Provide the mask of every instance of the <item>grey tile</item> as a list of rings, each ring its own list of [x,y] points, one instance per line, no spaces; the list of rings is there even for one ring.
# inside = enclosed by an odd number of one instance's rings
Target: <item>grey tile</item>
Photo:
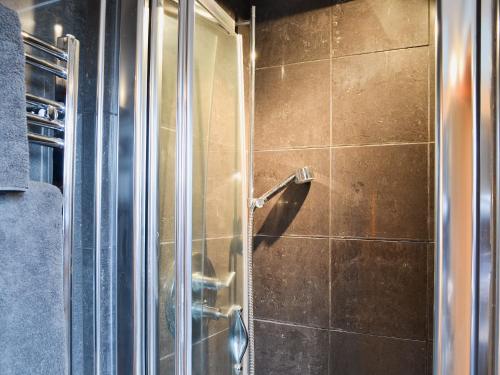
[[[338,56],[409,47],[428,44],[428,0],[356,0],[354,1],[339,1],[332,9],[332,46],[333,56]]]
[[[331,295],[331,327],[339,330],[411,339],[427,339],[427,244],[423,243],[353,240],[332,240],[331,272],[332,276]]]
[[[345,237],[419,239],[424,240],[428,238],[428,225],[427,144],[410,145],[350,147],[336,148],[332,150],[332,202],[331,235]]]
[[[324,61],[311,62],[257,70],[256,77],[255,150],[271,150],[289,147],[306,146],[329,146],[330,130],[330,86],[329,82],[330,72],[330,61]]]
[[[175,361],[174,354],[171,354],[171,355],[160,358],[159,365],[159,375],[171,375],[175,374]]]
[[[328,331],[310,328],[256,321],[255,324],[255,352],[256,374],[277,375],[316,375],[328,373],[328,352],[329,342]]]
[[[200,232],[200,236],[204,235],[210,238],[240,236],[242,232],[242,207],[241,202],[243,198],[243,187],[242,180],[234,177],[241,176],[242,171],[241,154],[241,149],[237,147],[231,149],[219,146],[217,146],[208,151],[206,159],[207,168],[204,182],[205,188],[201,201],[202,201],[204,214],[200,219],[204,222],[204,228]]]
[[[329,246],[328,239],[258,237],[254,238],[254,302],[255,316],[259,318],[327,328],[329,324]]]
[[[205,338],[201,341],[194,343],[192,349],[192,367],[193,375],[231,375],[232,365],[229,355],[228,346],[228,331],[226,330],[215,335]],[[174,375],[175,369],[174,355],[173,353],[160,358],[159,371],[159,375]]]
[[[435,180],[435,144],[431,142],[428,147],[429,149],[429,169],[428,173],[429,179],[429,196],[428,200],[429,210],[428,217],[429,235],[429,239],[433,241],[435,238],[435,189],[436,191]]]
[[[425,342],[390,338],[331,331],[331,348],[330,375],[421,375],[425,373],[426,369],[426,358],[427,354]]]
[[[258,67],[266,67],[292,63],[324,59],[328,58],[330,54],[330,44],[331,18],[330,9],[322,4],[295,12],[289,7],[288,3],[282,4],[281,8],[273,2],[268,2],[263,7],[259,7],[256,31],[256,38],[257,58],[256,63]],[[316,1],[310,3],[325,3],[325,1]]]
[[[433,343],[432,341],[428,341],[427,344],[427,364],[426,375],[433,375]]]
[[[436,32],[437,29],[436,24],[436,13],[437,11],[436,0],[429,0],[429,137],[430,141],[435,141],[436,117],[436,76],[436,41],[437,37]]]
[[[204,339],[200,342],[193,344],[193,375],[231,375],[235,373],[232,370],[233,364],[229,355],[228,345],[228,330],[226,330]]]
[[[304,149],[295,150],[264,152],[257,152],[254,156],[255,195],[258,196],[286,178],[298,168],[309,165],[315,173],[315,179],[312,183],[299,185],[293,184],[272,199],[262,208],[255,211],[255,233],[276,236],[284,234],[303,235],[328,235],[329,207],[329,149]]]
[[[435,243],[428,244],[427,267],[427,313],[428,327],[427,340],[433,340],[434,331],[434,283],[435,255]]]
[[[332,141],[333,145],[346,144],[373,144],[397,142],[420,142],[428,140],[428,47],[409,49],[346,57],[333,60],[332,73],[332,100],[333,104]]]

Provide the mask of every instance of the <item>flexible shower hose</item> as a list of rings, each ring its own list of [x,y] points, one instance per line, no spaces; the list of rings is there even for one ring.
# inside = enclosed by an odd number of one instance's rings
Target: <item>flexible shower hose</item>
[[[254,213],[255,209],[252,203],[249,210],[248,229],[248,236],[247,234],[248,242],[247,247],[248,251],[247,258],[247,266],[248,278],[247,282],[248,302],[248,330],[249,336],[248,351],[249,349],[248,363],[249,375],[254,375],[255,373],[254,331],[253,289],[253,227]]]

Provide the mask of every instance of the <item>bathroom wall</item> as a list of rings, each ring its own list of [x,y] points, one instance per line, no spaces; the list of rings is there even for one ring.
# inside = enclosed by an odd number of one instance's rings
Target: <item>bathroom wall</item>
[[[309,165],[317,177],[311,185],[293,185],[255,214],[254,262],[256,374],[409,375],[431,374],[433,253],[433,182],[434,112],[433,3],[427,0],[273,1],[257,0],[257,59],[254,169],[255,173],[255,194],[259,195],[299,167]]]

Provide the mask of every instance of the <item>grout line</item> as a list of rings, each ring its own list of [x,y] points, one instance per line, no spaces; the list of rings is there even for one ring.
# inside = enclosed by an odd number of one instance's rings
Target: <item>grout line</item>
[[[226,328],[227,329],[224,329],[215,333],[213,333],[193,343],[192,345],[198,345],[207,341],[210,339],[215,337],[219,335],[228,331],[230,330]],[[161,361],[173,357],[175,353],[173,352],[174,353],[169,353],[159,359]]]
[[[270,319],[267,319],[257,318],[255,316],[254,321],[265,323],[270,323],[274,324],[287,326],[301,328],[312,329],[320,331],[330,331],[330,329],[328,328],[312,326],[302,325],[304,324],[293,323],[282,321]]]
[[[225,240],[237,238],[241,238],[242,235],[234,234],[236,235],[228,236],[214,237],[200,238],[196,238],[191,241],[195,242],[209,241],[216,240]],[[160,245],[168,245],[175,244],[175,241],[173,240],[166,240],[164,241],[160,241]]]
[[[325,331],[339,333],[355,335],[366,336],[378,338],[382,338],[396,340],[411,342],[421,343],[425,343],[431,340],[426,339],[422,340],[418,339],[403,338],[394,336],[380,335],[368,333],[355,332],[334,328],[323,328],[294,323],[287,322],[270,319],[254,318],[254,320],[263,323],[287,326],[290,327],[302,328],[320,331]]]
[[[293,62],[275,65],[264,66],[256,67],[256,71],[269,69],[273,69],[280,68],[297,65],[322,62],[329,60],[335,60],[345,58],[382,53],[409,50],[426,47],[430,47],[430,43],[428,41],[427,44],[421,44],[412,46],[387,49],[356,53],[334,56],[332,52],[331,57],[332,58],[328,57],[303,61]]]
[[[279,68],[295,66],[300,65],[312,63],[316,63],[325,62],[330,60],[330,57],[326,57],[324,58],[316,59],[304,61],[295,62],[276,65],[275,65],[256,67],[256,71],[262,70],[279,69]]]
[[[325,239],[334,240],[355,241],[378,242],[393,242],[416,243],[429,244],[434,243],[434,239],[418,239],[396,238],[390,238],[362,237],[358,237],[336,236],[312,235],[296,235],[290,234],[278,235],[260,234],[258,233],[253,236],[256,237],[278,238],[299,239],[310,239],[315,240]]]
[[[422,44],[411,46],[406,47],[392,48],[388,49],[363,52],[349,54],[336,56],[332,56],[333,60],[352,57],[359,56],[374,54],[384,53],[388,52],[392,52],[408,50],[416,49],[425,47],[429,47],[429,42],[426,44]]]
[[[266,149],[254,150],[254,153],[277,152],[289,151],[304,150],[320,150],[331,149],[354,148],[376,147],[393,146],[400,146],[423,145],[434,144],[434,141],[418,141],[414,142],[393,142],[370,144],[342,144],[329,146],[329,145],[298,146],[293,146],[276,149]]]
[[[380,335],[368,333],[364,333],[349,331],[343,330],[341,329],[331,328],[330,331],[331,332],[347,334],[363,336],[367,336],[376,338],[380,338],[410,342],[421,343],[426,343],[430,340],[425,339],[421,340],[422,339],[417,339],[403,338],[394,336]]]

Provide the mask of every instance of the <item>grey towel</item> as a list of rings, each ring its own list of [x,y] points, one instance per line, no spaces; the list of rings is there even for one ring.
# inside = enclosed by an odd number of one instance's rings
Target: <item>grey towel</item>
[[[30,182],[28,190],[24,193],[0,193],[0,375],[63,375],[66,369],[65,348],[63,281],[62,201],[62,194],[55,186],[39,182]]]
[[[29,156],[27,136],[25,86],[24,67],[25,64],[20,22],[17,13],[0,4],[0,191],[26,191],[29,177]]]

